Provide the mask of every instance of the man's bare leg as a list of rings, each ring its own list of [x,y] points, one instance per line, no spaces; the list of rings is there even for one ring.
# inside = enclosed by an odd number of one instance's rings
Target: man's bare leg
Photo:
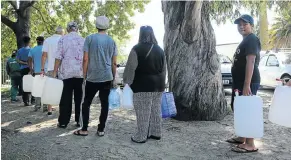
[[[52,115],[52,105],[48,105],[48,115]]]
[[[251,151],[253,150],[257,150],[256,146],[255,148],[254,139],[252,138],[246,138],[246,140],[244,144],[241,144],[237,147],[241,148]]]

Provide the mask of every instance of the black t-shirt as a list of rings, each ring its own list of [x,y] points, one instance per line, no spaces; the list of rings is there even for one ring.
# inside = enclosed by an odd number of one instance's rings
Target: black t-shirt
[[[233,58],[232,75],[234,84],[244,83],[245,79],[246,63],[246,56],[249,55],[256,55],[255,63],[251,83],[260,83],[260,75],[258,67],[259,65],[260,57],[261,45],[260,41],[257,36],[252,33],[243,39],[243,41],[239,44],[238,48],[237,48]]]

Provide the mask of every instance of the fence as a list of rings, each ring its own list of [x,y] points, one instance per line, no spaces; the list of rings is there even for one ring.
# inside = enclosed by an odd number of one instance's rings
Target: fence
[[[10,84],[10,79],[6,71],[6,65],[7,59],[2,59],[1,62],[1,88],[4,87],[9,87],[11,83]]]

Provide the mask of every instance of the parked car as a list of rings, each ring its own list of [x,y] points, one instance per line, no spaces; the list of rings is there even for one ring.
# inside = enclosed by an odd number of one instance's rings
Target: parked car
[[[232,77],[231,70],[232,62],[229,57],[228,57],[224,55],[219,55],[221,66],[222,81],[224,86],[228,86],[232,85]],[[118,64],[117,66],[117,70],[116,79],[117,84],[123,86],[123,75],[126,64],[126,63],[122,64]],[[169,85],[168,81],[167,72],[166,74],[166,87],[167,89]]]
[[[232,77],[231,71],[232,63],[232,62],[228,56],[222,55],[221,54],[219,55],[221,66],[222,81],[224,86],[227,86],[232,85],[233,82]]]
[[[117,67],[115,80],[117,84],[118,85],[123,86],[124,85],[123,82],[123,75],[126,64],[127,63],[120,63],[122,64],[118,64]]]
[[[123,74],[125,69],[126,63],[121,63],[123,64],[118,64],[117,67],[115,80],[117,84],[117,85],[121,86],[121,89],[124,85],[123,78]],[[170,87],[169,86],[168,79],[168,74],[166,70],[166,76],[165,80],[166,88]]]
[[[291,79],[291,52],[281,52],[275,53],[271,51],[272,52],[270,52],[262,57],[260,61],[259,67],[261,78],[261,84],[264,88],[264,86],[274,88],[278,85],[282,83],[276,79]]]

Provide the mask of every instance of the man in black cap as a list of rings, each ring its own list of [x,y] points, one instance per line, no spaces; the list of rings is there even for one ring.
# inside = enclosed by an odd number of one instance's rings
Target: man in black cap
[[[260,75],[258,67],[259,66],[261,46],[260,40],[258,38],[253,32],[254,22],[253,18],[249,15],[243,15],[234,21],[235,24],[237,24],[238,31],[243,37],[243,41],[239,45],[234,55],[233,61],[232,72],[233,82],[232,91],[233,89],[231,105],[233,111],[233,105],[235,93],[234,90],[239,90],[240,95],[248,96],[252,95],[256,95],[258,89],[260,85]],[[232,151],[243,153],[254,152],[258,151],[254,144],[254,138],[249,138],[239,137],[237,138],[231,138],[226,142],[239,144],[238,146],[232,149]]]
[[[9,58],[6,65],[6,69],[7,73],[10,77],[11,83],[11,88],[10,92],[11,96],[11,101],[13,102],[17,102],[18,100],[16,99],[17,93],[18,91],[22,91],[21,90],[20,86],[22,82],[21,79],[20,65],[17,61],[16,56],[17,50],[14,50],[12,53],[11,58]]]

